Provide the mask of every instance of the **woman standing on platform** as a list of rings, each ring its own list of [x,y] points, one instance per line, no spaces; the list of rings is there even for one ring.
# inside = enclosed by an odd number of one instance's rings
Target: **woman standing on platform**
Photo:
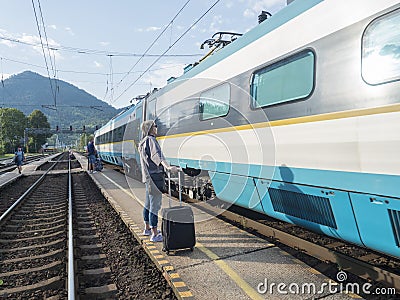
[[[138,147],[140,155],[142,172],[142,180],[145,184],[146,188],[146,195],[145,204],[143,212],[143,216],[145,224],[144,235],[151,236],[150,240],[154,242],[162,242],[163,238],[161,234],[157,229],[158,221],[158,212],[161,207],[162,194],[165,190],[165,184],[164,167],[167,171],[176,172],[177,170],[176,166],[171,166],[167,163],[159,145],[156,139],[157,131],[157,126],[154,120],[147,120],[142,123],[143,138]]]

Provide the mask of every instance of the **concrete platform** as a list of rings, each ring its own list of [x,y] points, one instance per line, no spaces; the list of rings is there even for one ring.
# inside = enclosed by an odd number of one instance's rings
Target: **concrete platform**
[[[18,174],[18,169],[13,170],[15,171],[5,173],[0,175],[0,188],[4,185],[5,185],[15,180],[22,175],[41,175],[40,172],[36,171],[37,167],[45,163],[46,162],[51,160],[59,154],[55,154],[53,155],[44,157],[41,159],[37,161],[30,162],[26,164],[24,163],[22,166],[22,174]]]
[[[337,284],[317,271],[268,242],[220,220],[192,206],[195,215],[196,237],[197,242],[194,251],[178,251],[167,256],[162,250],[162,243],[151,243],[148,237],[141,235],[144,227],[142,213],[145,195],[145,188],[143,184],[111,169],[104,168],[104,170],[91,175],[103,194],[119,213],[122,218],[170,283],[180,299],[313,299],[317,298],[332,299],[342,299],[361,298],[356,295],[340,293]],[[76,153],[76,157],[82,164],[83,170],[87,169],[87,160]],[[165,195],[163,199],[163,207],[168,207],[168,199]],[[179,205],[176,201],[173,205]]]

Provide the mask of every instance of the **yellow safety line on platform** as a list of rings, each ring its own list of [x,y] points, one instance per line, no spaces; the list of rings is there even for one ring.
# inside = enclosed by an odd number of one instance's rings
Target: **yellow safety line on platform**
[[[207,248],[197,241],[196,242],[196,247],[209,257],[209,258],[213,260],[213,262],[233,280],[251,299],[258,299],[260,300],[265,299],[254,289],[245,281],[226,263],[216,254]]]
[[[173,272],[174,268],[169,261],[164,259],[164,255],[160,255],[160,252],[156,248],[152,242],[148,241],[143,241],[143,243],[148,250],[146,250],[157,262],[161,269],[168,273],[166,274],[173,275],[167,280],[172,286],[173,290],[177,293],[178,299],[193,299],[193,295],[189,288],[183,281],[180,277],[178,273],[174,272],[169,274],[169,272]],[[144,203],[138,198],[136,196],[107,176],[102,173],[101,174],[122,191],[129,196],[133,198],[137,201],[144,206]],[[138,229],[136,224],[130,227],[135,228],[138,235],[142,232]]]
[[[125,190],[127,189],[123,187],[107,176],[103,173],[101,173],[102,175],[115,185],[122,191],[128,195],[129,196],[135,198],[138,202],[144,206],[144,202],[141,201],[141,200],[131,193]]]
[[[204,253],[210,258],[214,260],[214,263],[230,277],[251,299],[256,299],[261,300],[263,299],[259,293],[255,290],[246,282],[231,268],[218,256],[210,250],[197,241],[196,242],[196,247]],[[105,177],[111,182],[128,195],[135,198],[139,202],[144,206],[144,203],[120,185],[104,174],[100,173]]]

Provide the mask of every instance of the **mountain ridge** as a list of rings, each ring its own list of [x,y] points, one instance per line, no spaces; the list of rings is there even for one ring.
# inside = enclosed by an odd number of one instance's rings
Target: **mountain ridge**
[[[62,80],[56,79],[50,79],[32,71],[25,71],[21,73],[13,75],[3,81],[0,90],[0,107],[12,107],[20,110],[27,116],[36,109],[41,110],[47,117],[51,127],[69,128],[69,125],[79,129],[85,126],[88,128],[102,125],[106,123],[123,109],[117,109],[80,88],[72,84]],[[54,100],[54,92],[56,92],[56,96]]]

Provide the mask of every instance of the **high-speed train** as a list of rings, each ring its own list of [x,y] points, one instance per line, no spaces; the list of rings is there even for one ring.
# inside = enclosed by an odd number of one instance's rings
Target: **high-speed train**
[[[185,169],[208,174],[216,195],[221,200],[254,210],[263,214],[400,258],[400,2],[396,0],[367,1],[303,0],[295,1],[242,36],[215,51],[200,63],[188,66],[182,76],[168,83],[165,87],[148,95],[134,106],[112,120],[95,133],[95,142],[102,158],[109,162],[124,165],[133,176],[140,177],[137,146],[141,137],[140,124],[147,119],[155,119],[158,126],[158,140],[168,161]]]

